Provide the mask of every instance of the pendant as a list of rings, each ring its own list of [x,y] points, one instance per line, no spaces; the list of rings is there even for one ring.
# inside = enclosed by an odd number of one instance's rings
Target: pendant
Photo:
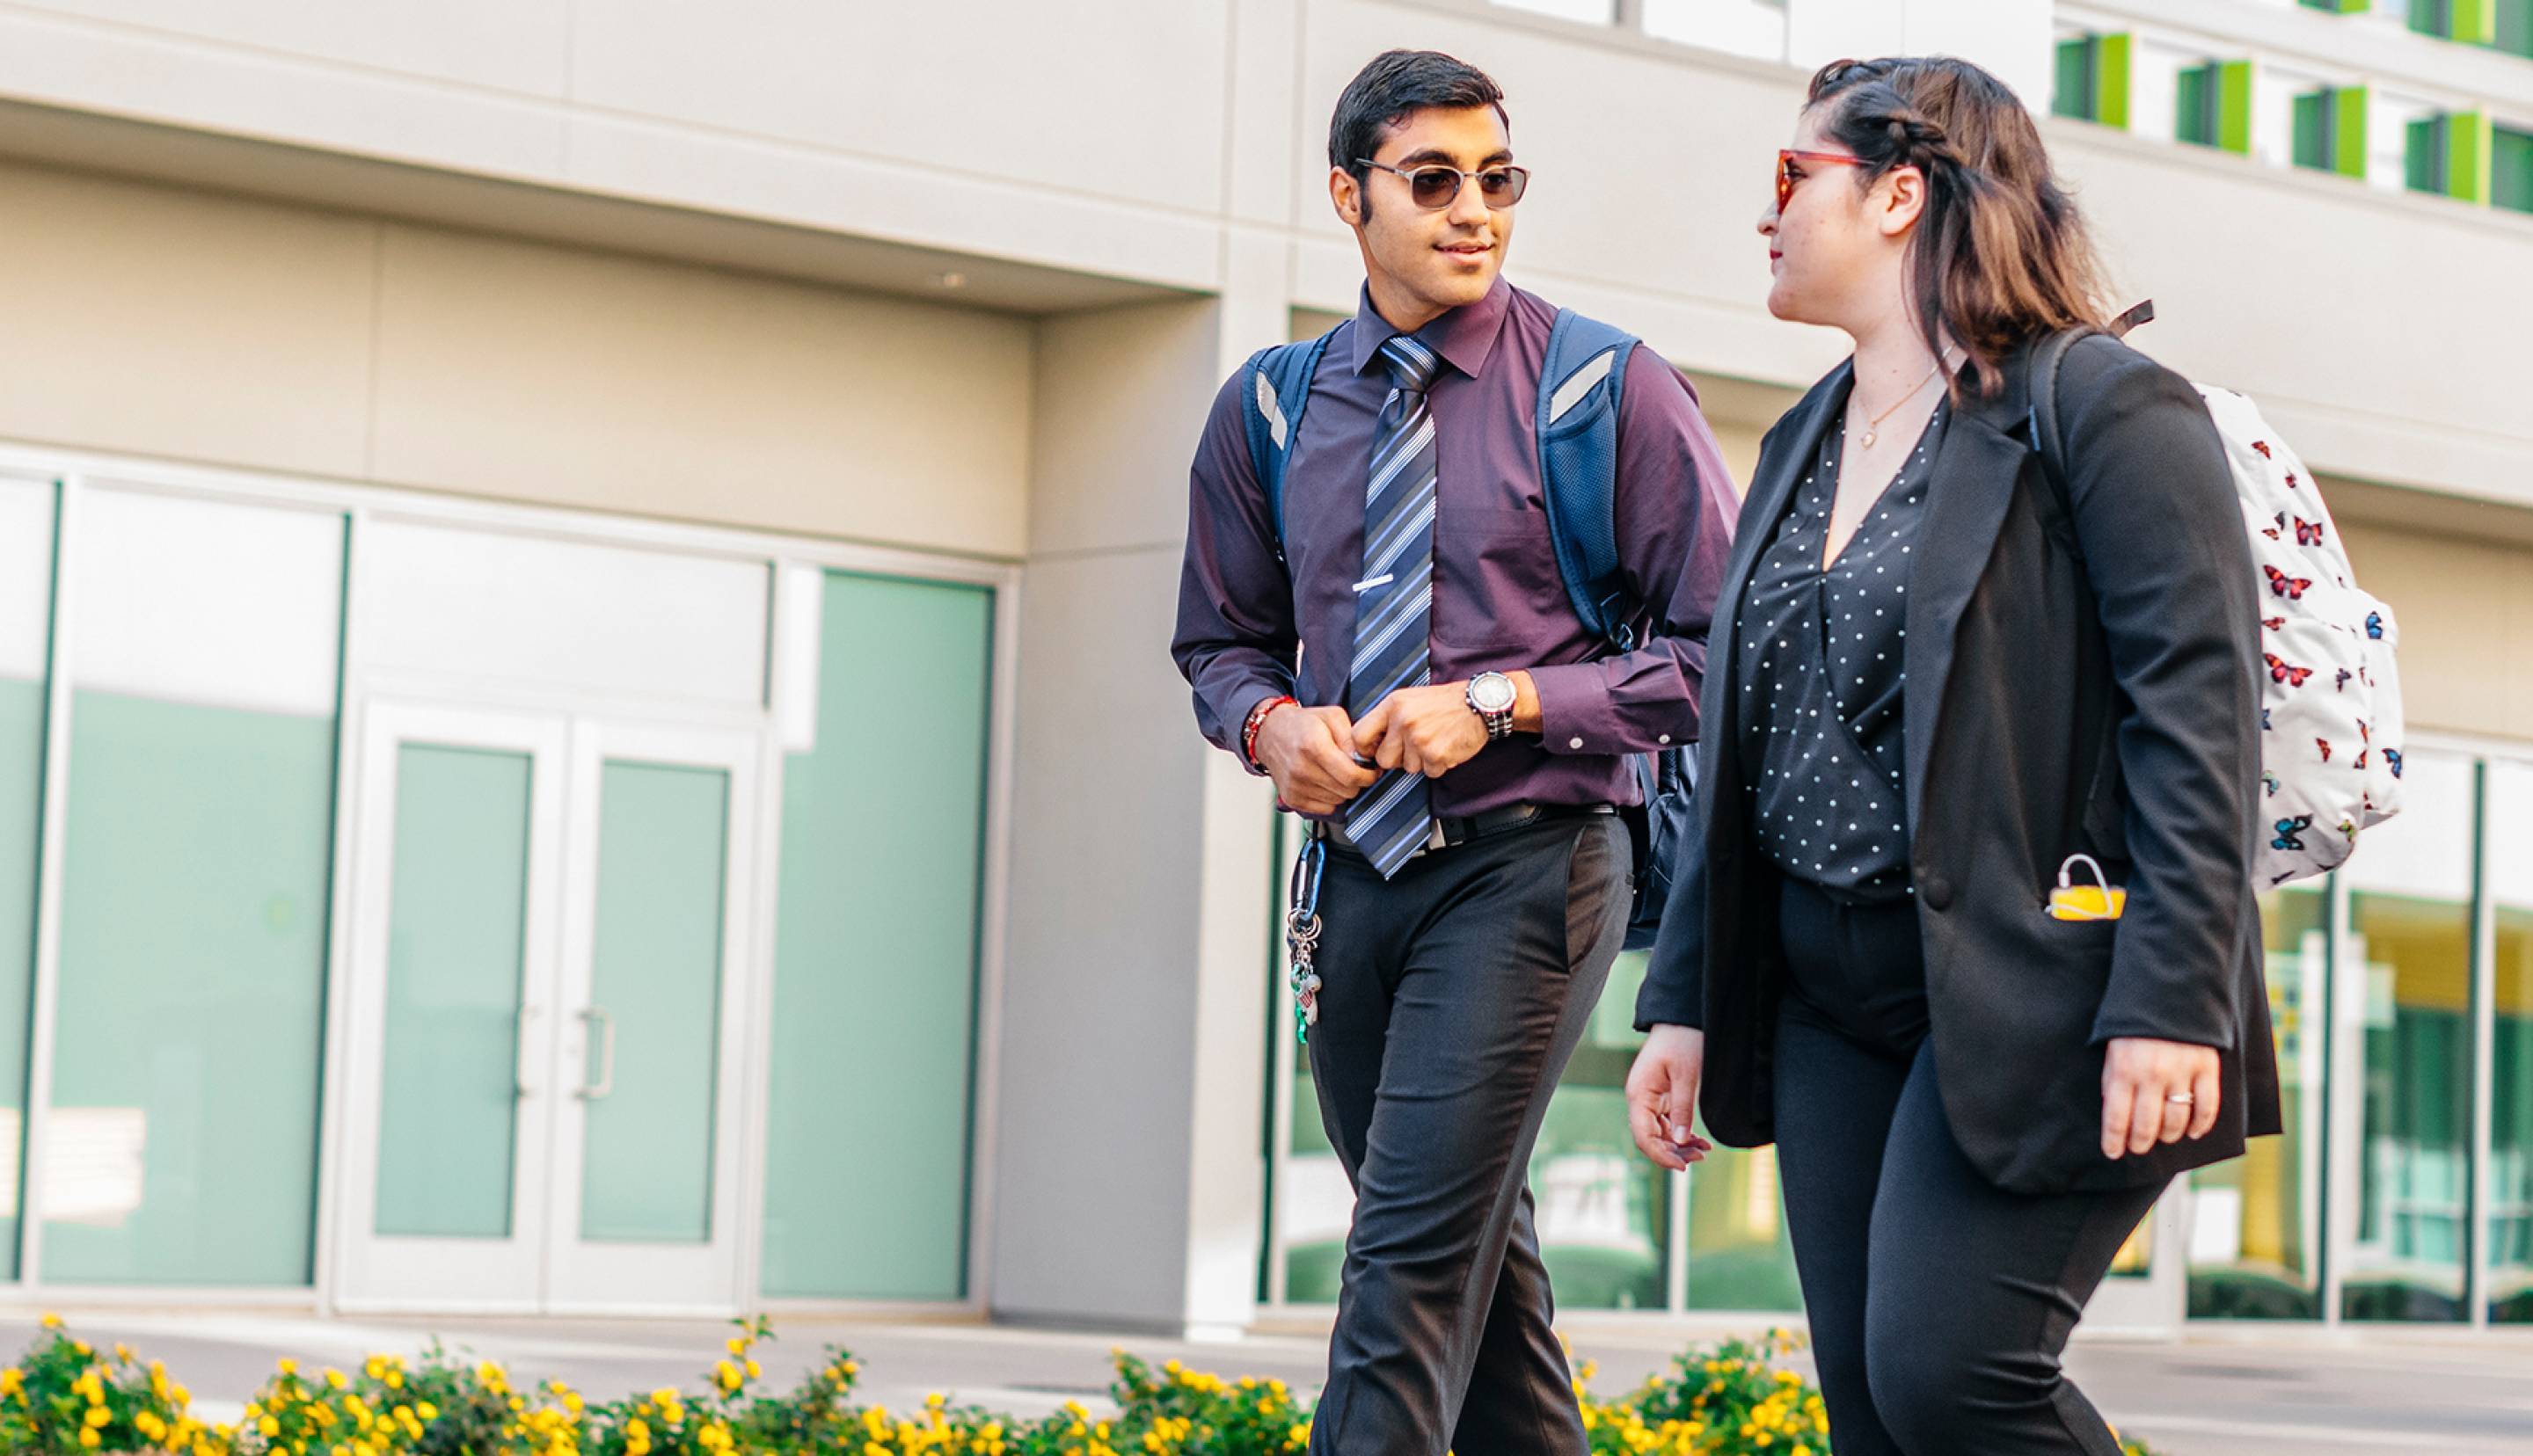
[[[1869,428],[1859,438],[1860,447],[1870,449],[1876,440],[1876,432]]]

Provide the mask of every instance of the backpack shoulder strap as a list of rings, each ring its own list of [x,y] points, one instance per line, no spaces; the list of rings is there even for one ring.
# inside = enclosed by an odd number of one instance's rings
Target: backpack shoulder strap
[[[1284,522],[1283,509],[1285,470],[1318,367],[1335,329],[1314,339],[1268,347],[1254,354],[1244,367],[1244,419],[1252,465],[1266,497],[1279,560],[1283,557]]]
[[[1639,340],[1620,329],[1561,309],[1553,324],[1539,384],[1537,422],[1543,485],[1552,545],[1569,599],[1585,627],[1622,652],[1633,648],[1629,595],[1618,547],[1615,514],[1620,408],[1626,367]]]
[[[2064,437],[2058,404],[2058,383],[2065,358],[2078,341],[2099,332],[2120,340],[2135,326],[2154,320],[2153,302],[2149,298],[2123,313],[2104,329],[2080,327],[2054,334],[2033,347],[2028,389],[2032,437],[2060,519],[2052,528],[2063,527],[2073,548],[2073,506],[2066,468]]]

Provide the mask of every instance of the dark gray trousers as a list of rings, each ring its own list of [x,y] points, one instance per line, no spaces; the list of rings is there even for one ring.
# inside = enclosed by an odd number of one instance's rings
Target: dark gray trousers
[[[1307,1043],[1325,1127],[1357,1194],[1325,1386],[1310,1433],[1313,1456],[1575,1455],[1587,1449],[1538,1242],[1526,1169],[1554,1088],[1580,1040],[1622,940],[1631,898],[1631,841],[1619,816],[1561,817],[1417,857],[1387,884],[1358,855],[1331,849],[1322,890],[1321,1017]]]
[[[2062,1370],[2059,1358],[2084,1309],[2124,1243],[2165,1186],[2030,1196],[2001,1191],[1976,1171],[1951,1136],[1927,1028],[1916,911],[1913,903],[1851,907],[1790,882],[1780,917],[1789,972],[1797,993],[1786,1000],[1777,1034],[1775,1094],[1780,1175],[1835,1456],[2118,1456],[2119,1446],[2102,1418]]]

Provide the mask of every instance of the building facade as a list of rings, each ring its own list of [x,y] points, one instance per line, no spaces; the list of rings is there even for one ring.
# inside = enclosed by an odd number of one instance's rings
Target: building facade
[[[2162,312],[2137,342],[2186,373],[2251,392],[2321,476],[2363,580],[2396,609],[2411,730],[2410,805],[2332,879],[2273,896],[2266,922],[2291,1131],[2170,1195],[2095,1307],[2099,1326],[2173,1330],[2189,1319],[2533,1324],[2533,412],[2521,400],[2533,310],[2533,7],[2524,0],[1109,0],[1086,5],[464,0],[339,7],[305,0],[29,0],[0,10],[0,1301],[530,1312],[882,1308],[1213,1332],[1325,1315],[1349,1208],[1274,999],[1277,822],[1262,786],[1198,739],[1165,653],[1195,428],[1222,377],[1260,344],[1315,332],[1353,308],[1360,265],[1324,201],[1325,114],[1357,65],[1390,44],[1453,50],[1504,82],[1531,189],[1510,272],[1521,284],[1634,328],[1695,382],[1738,473],[1839,342],[1769,319],[1756,218],[1810,67],[1837,56],[1950,49],[1998,70],[2032,102],[2125,288]],[[1618,1094],[1634,1044],[1623,966],[1552,1110],[1533,1170],[1543,1238],[1570,1317],[1659,1321],[1796,1309],[1772,1161],[1763,1149],[1663,1176],[1630,1153]]]

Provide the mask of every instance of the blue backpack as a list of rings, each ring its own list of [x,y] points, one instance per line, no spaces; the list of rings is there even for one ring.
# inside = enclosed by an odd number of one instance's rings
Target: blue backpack
[[[1612,326],[1561,309],[1552,328],[1537,400],[1537,430],[1551,545],[1575,613],[1584,626],[1620,654],[1635,647],[1631,622],[1641,609],[1626,583],[1616,537],[1615,504],[1620,405],[1626,366],[1638,339]],[[1635,895],[1624,947],[1634,951],[1652,945],[1669,893],[1674,847],[1688,831],[1694,749],[1685,744],[1633,756],[1644,804],[1627,811],[1635,846]],[[1255,472],[1263,487],[1282,559],[1284,469],[1331,332],[1316,339],[1263,349],[1244,366],[1247,438]]]

